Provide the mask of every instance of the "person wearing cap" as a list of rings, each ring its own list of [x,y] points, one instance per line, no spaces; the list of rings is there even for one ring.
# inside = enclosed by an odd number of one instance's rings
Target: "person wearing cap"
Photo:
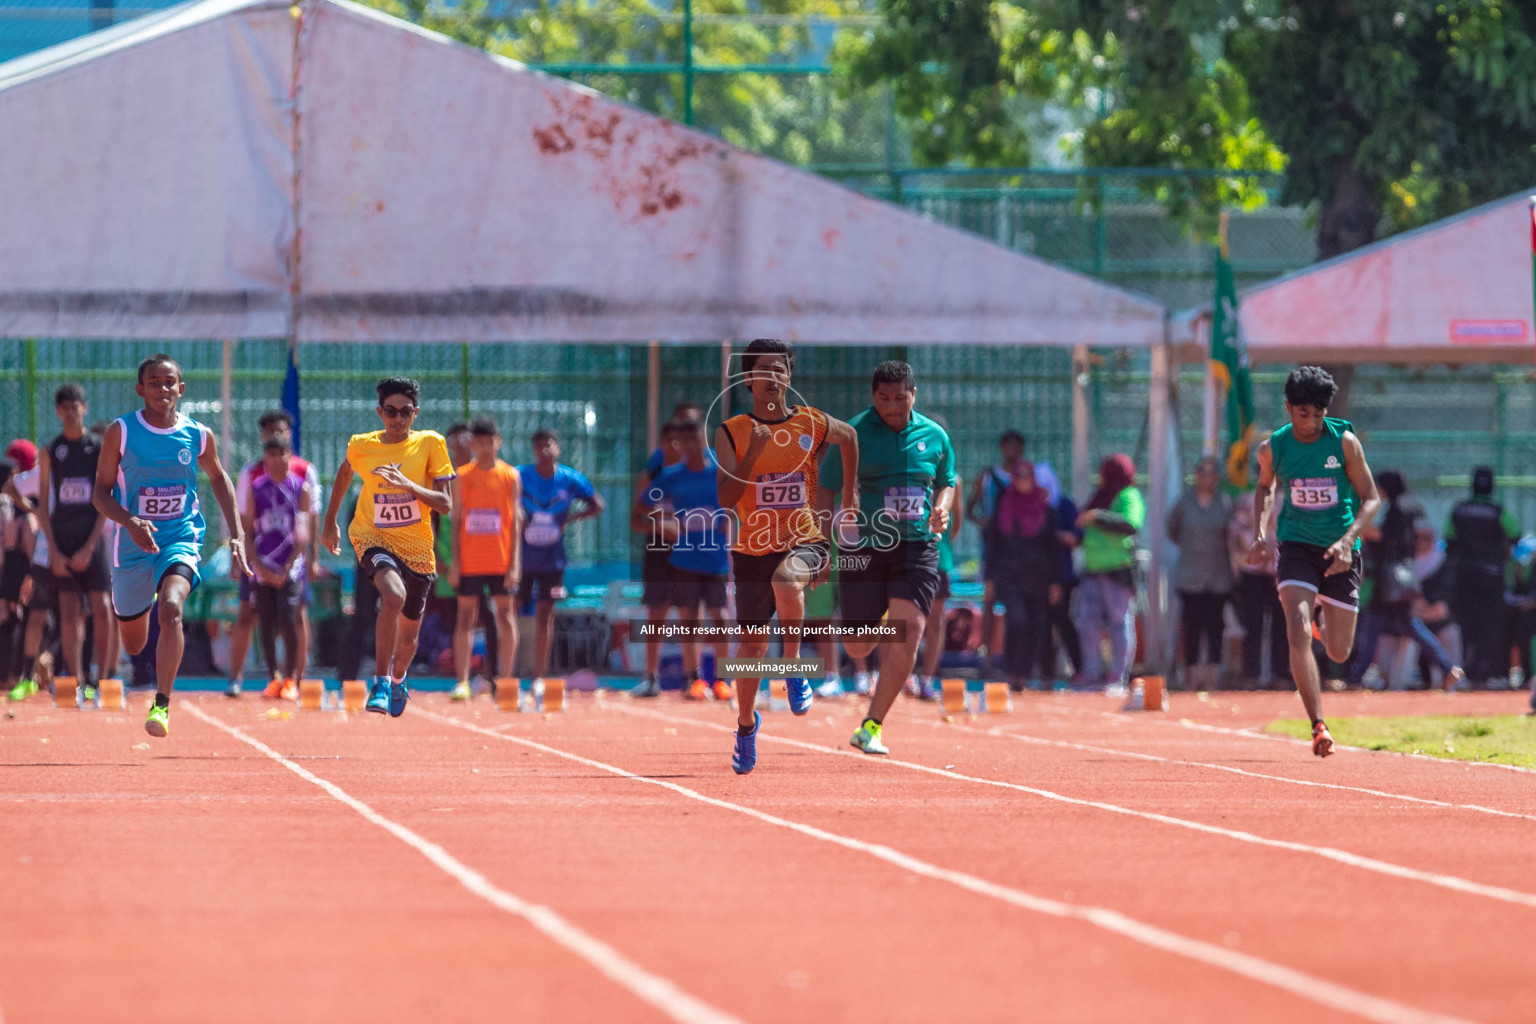
[[[1512,545],[1520,536],[1520,528],[1513,516],[1494,499],[1495,477],[1492,467],[1478,466],[1471,473],[1471,495],[1453,507],[1444,535],[1452,571],[1451,610],[1461,630],[1464,647],[1463,666],[1471,686],[1502,688],[1506,685],[1508,648],[1505,639],[1507,616],[1504,594],[1505,574]]]

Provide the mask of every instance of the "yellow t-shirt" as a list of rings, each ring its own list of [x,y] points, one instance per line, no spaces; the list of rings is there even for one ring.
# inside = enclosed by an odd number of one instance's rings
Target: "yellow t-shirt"
[[[404,442],[390,444],[382,442],[382,430],[350,437],[346,458],[363,485],[348,536],[359,559],[370,548],[381,548],[399,557],[413,572],[435,574],[434,540],[429,509],[407,491],[384,484],[374,471],[389,464],[397,467],[408,480],[428,488],[455,476],[443,436],[435,431],[412,431]]]

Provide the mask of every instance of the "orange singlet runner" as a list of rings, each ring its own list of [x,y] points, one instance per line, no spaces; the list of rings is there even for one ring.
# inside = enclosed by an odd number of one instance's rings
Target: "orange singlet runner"
[[[788,418],[778,421],[761,420],[748,412],[726,420],[723,425],[739,458],[748,446],[754,424],[761,422],[773,429],[772,438],[753,465],[752,477],[735,506],[740,523],[733,551],[758,556],[787,552],[800,545],[824,540],[814,509],[818,467],[828,430],[827,416],[819,410],[805,406],[794,406]]]

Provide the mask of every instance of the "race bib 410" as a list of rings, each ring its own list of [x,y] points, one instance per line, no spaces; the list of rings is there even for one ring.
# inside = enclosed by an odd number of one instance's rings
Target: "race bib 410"
[[[420,505],[413,494],[388,494],[380,493],[374,495],[374,525],[380,529],[397,528],[407,526],[421,522]]]

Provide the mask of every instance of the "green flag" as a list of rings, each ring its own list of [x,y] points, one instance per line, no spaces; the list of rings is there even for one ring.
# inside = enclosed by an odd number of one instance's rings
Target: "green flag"
[[[1249,358],[1240,331],[1237,296],[1232,268],[1220,246],[1216,250],[1216,288],[1211,331],[1210,367],[1213,375],[1226,389],[1228,448],[1226,463],[1229,484],[1240,491],[1250,486],[1250,457],[1255,431]]]

